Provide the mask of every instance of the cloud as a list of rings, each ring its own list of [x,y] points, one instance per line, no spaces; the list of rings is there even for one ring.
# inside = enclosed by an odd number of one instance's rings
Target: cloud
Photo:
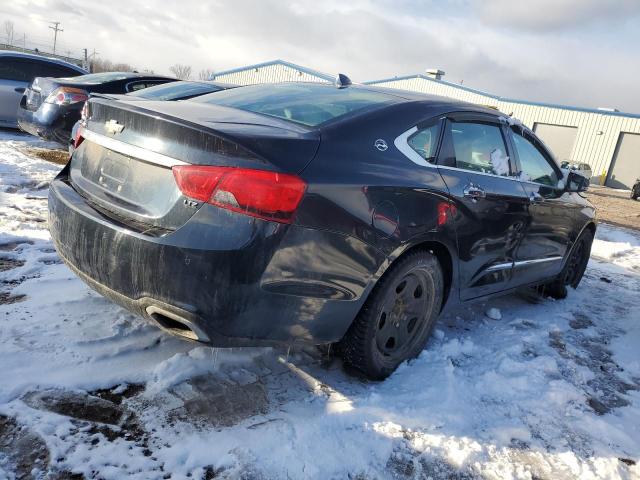
[[[636,0],[549,0],[525,1],[503,0],[474,0],[473,5],[480,18],[485,24],[516,29],[526,29],[534,31],[548,31],[566,29],[575,29],[594,24],[608,25],[640,18],[640,2]]]
[[[64,29],[58,41],[77,48],[97,49],[101,57],[164,73],[175,63],[192,65],[194,73],[207,67],[217,71],[279,58],[333,74],[341,71],[357,81],[420,73],[429,68],[441,68],[447,72],[445,79],[499,95],[530,100],[590,106],[614,106],[624,110],[640,111],[640,99],[634,92],[640,68],[635,47],[640,41],[640,32],[632,26],[594,31],[577,23],[576,18],[587,18],[599,9],[599,22],[615,23],[622,14],[631,19],[636,2],[617,1],[615,8],[588,0],[563,2],[552,7],[550,0],[519,2],[456,0],[446,3],[427,0],[355,0],[351,1],[279,0],[196,0],[135,2],[120,0],[99,3],[82,0],[15,0],[0,9],[0,21],[7,12],[19,31],[48,33],[46,19],[60,20]],[[38,12],[34,18],[25,18],[24,12]],[[559,25],[573,25],[564,31]]]

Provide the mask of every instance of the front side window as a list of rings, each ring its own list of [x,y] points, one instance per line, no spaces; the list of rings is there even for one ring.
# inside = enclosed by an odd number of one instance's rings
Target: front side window
[[[546,157],[533,143],[516,131],[513,131],[513,138],[520,162],[522,170],[520,176],[521,180],[533,182],[553,187],[557,186],[559,180],[559,176]]]
[[[449,122],[453,152],[455,156],[455,167],[466,170],[501,176],[507,176],[511,175],[510,163],[500,126],[490,123],[456,122]]]
[[[411,148],[419,154],[419,155],[430,163],[433,163],[435,158],[438,141],[439,133],[440,130],[439,125],[435,125],[419,130],[410,137],[407,142]]]

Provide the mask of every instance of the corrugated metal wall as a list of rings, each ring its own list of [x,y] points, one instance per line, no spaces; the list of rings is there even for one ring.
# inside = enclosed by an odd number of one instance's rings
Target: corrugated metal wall
[[[604,112],[593,112],[501,100],[439,81],[420,77],[375,82],[368,82],[368,84],[414,91],[444,96],[468,102],[493,106],[507,114],[513,113],[513,116],[519,119],[532,130],[535,122],[577,127],[578,131],[571,158],[574,162],[584,162],[590,164],[596,178],[591,179],[595,183],[603,182],[612,161],[621,132],[640,133],[640,118],[618,114],[608,114]]]
[[[323,78],[313,75],[302,70],[298,70],[289,66],[277,63],[273,64],[232,71],[228,73],[222,72],[211,79],[222,82],[234,83],[240,85],[247,85],[261,83],[272,83],[292,81],[313,82],[327,82]]]

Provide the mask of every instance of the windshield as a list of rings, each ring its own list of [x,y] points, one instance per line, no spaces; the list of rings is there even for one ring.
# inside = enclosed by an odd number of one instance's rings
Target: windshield
[[[150,99],[166,101],[191,98],[197,96],[218,91],[223,88],[212,83],[186,82],[178,81],[180,82],[173,82],[142,89],[129,94],[131,96],[140,97]]]
[[[359,88],[350,87],[341,89],[325,84],[312,84],[290,83],[288,84],[265,84],[236,88],[197,98],[194,102],[208,103],[231,107],[275,117],[309,126],[316,126],[327,121],[335,119],[350,113],[370,107],[379,106],[396,102],[396,98],[391,95]]]
[[[76,77],[61,78],[61,80],[68,80],[77,83],[89,84],[96,83],[102,83],[130,78],[137,76],[135,74],[128,72],[106,72],[100,73],[88,74]]]

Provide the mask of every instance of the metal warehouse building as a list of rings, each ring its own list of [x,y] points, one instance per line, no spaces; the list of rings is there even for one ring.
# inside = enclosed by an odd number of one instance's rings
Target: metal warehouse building
[[[590,165],[594,176],[591,182],[603,184],[616,188],[629,188],[640,175],[640,115],[597,109],[590,109],[534,102],[505,98],[442,80],[443,71],[431,70],[425,75],[415,75],[363,82],[367,84],[444,96],[468,102],[492,106],[507,114],[511,114],[537,133],[551,149],[559,161],[568,160],[575,163],[586,163]],[[279,60],[216,73],[213,79],[220,81],[246,85],[250,84],[288,81],[333,82],[335,76]]]

